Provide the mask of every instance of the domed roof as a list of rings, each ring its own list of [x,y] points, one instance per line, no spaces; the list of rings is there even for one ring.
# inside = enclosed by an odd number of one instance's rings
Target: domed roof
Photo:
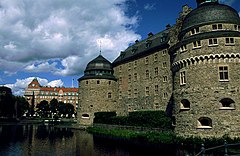
[[[112,64],[106,59],[101,55],[100,55],[88,63],[86,68],[85,73],[86,71],[97,70],[105,70],[112,71],[113,69]]]
[[[80,81],[86,79],[107,79],[116,80],[116,79],[113,74],[114,72],[111,62],[110,62],[106,59],[100,54],[100,55],[88,63],[86,68],[84,72],[84,76],[78,79]]]
[[[211,2],[207,3],[204,3],[198,6],[199,7],[195,9],[189,13],[186,17],[183,22],[182,29],[180,36],[180,37],[184,35],[184,34],[192,29],[192,28],[203,25],[215,23],[229,23],[236,24],[240,25],[240,18],[238,12],[229,6],[222,4],[217,3],[219,2]]]

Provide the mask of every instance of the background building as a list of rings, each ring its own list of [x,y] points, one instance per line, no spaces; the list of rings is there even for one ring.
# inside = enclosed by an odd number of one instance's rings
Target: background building
[[[60,102],[61,101],[65,103],[69,103],[73,105],[75,109],[76,110],[78,106],[78,88],[74,88],[56,87],[45,87],[40,85],[36,77],[33,80],[28,86],[25,91],[24,97],[28,100],[29,104],[32,104],[32,100],[33,101],[36,109],[36,105],[40,103],[41,101],[45,100],[49,102],[53,99],[55,98],[56,99]]]
[[[219,4],[218,0],[196,0],[198,8],[192,9],[185,5],[174,26],[167,25],[165,30],[156,34],[149,33],[148,38],[141,41],[137,41],[123,52],[121,52],[119,57],[112,63],[108,62],[105,58],[99,56],[88,64],[83,77],[79,79],[80,97],[79,103],[80,105],[79,113],[83,115],[79,117],[80,124],[92,124],[94,116],[94,112],[101,111],[116,111],[118,115],[127,115],[130,111],[149,110],[166,110],[173,118],[173,123],[175,126],[175,132],[179,135],[199,135],[204,137],[211,136],[221,136],[227,134],[231,136],[236,136],[240,134],[240,109],[238,105],[240,101],[240,90],[239,86],[240,78],[240,18],[238,12],[232,8],[223,4]],[[107,99],[109,93],[111,93],[112,101]]]

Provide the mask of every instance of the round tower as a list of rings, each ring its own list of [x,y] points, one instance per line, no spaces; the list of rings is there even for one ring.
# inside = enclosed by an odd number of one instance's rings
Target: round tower
[[[116,79],[113,74],[114,74],[113,68],[111,63],[101,55],[100,55],[88,63],[86,68],[84,72],[84,76],[78,79],[79,83],[79,99],[78,120],[81,125],[90,125],[93,123],[94,115],[95,112],[106,112],[117,111],[116,108],[117,103],[116,100],[116,87],[117,89]]]
[[[238,12],[229,6],[218,3],[218,0],[197,0],[198,7],[189,13],[184,20],[182,26],[179,36],[179,42],[170,49],[173,78],[173,100],[174,106],[173,112],[175,120],[175,130],[177,134],[185,136],[192,135],[198,135],[202,137],[215,136],[220,137],[226,134],[233,136],[239,135],[240,123],[239,117],[240,111],[240,89],[239,85],[240,81],[240,20]]]

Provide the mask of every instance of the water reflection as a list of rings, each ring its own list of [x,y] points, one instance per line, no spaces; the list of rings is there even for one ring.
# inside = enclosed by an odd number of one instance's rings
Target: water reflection
[[[110,140],[106,138],[103,138],[89,134],[85,131],[76,130],[65,128],[58,127],[51,125],[5,125],[0,127],[0,156],[66,156],[125,156],[154,155],[169,156],[184,155],[176,151],[176,147],[172,146],[159,146],[154,147],[147,144],[143,142],[137,142],[133,143],[122,140]]]

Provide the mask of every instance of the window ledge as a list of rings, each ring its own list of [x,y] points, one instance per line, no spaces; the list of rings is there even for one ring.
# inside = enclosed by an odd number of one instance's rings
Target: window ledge
[[[219,45],[217,44],[214,44],[210,45],[207,46],[211,47],[215,47]]]
[[[220,107],[219,110],[235,110],[235,108],[233,107]]]
[[[225,46],[235,46],[235,43],[226,43]]]
[[[229,80],[219,80],[219,82],[229,82]]]
[[[212,129],[212,127],[210,126],[198,126],[197,129]]]
[[[192,51],[193,50],[198,49],[201,49],[202,46],[198,46],[200,47],[193,47]]]

